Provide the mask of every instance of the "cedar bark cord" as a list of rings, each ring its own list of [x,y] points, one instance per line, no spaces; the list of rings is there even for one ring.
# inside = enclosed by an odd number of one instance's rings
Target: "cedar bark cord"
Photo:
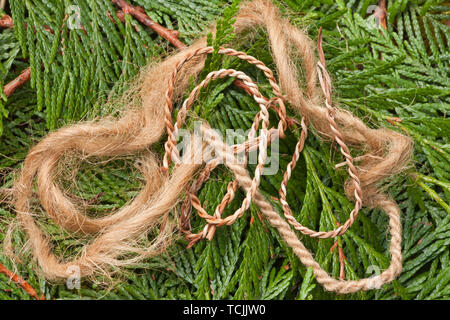
[[[243,3],[234,25],[237,36],[245,32],[256,32],[257,27],[266,30],[278,78],[261,62],[255,58],[230,48],[221,48],[220,52],[248,61],[264,72],[272,87],[275,98],[263,98],[254,82],[241,71],[224,69],[211,72],[192,92],[179,111],[175,124],[172,119],[172,105],[182,97],[192,78],[199,74],[203,68],[206,55],[212,52],[204,37],[158,64],[142,70],[134,98],[119,117],[82,122],[53,131],[30,150],[14,186],[15,205],[18,221],[28,236],[31,249],[47,279],[65,279],[68,275],[67,269],[77,266],[81,276],[90,276],[108,267],[129,265],[158,254],[173,241],[173,224],[167,223],[174,209],[181,205],[182,213],[180,227],[191,240],[210,239],[217,227],[231,224],[244,214],[250,203],[254,203],[306,267],[312,267],[316,279],[326,290],[347,293],[378,288],[394,279],[400,274],[402,266],[400,210],[395,202],[380,190],[380,181],[401,172],[410,162],[412,143],[408,137],[385,128],[371,129],[354,115],[335,106],[331,99],[331,79],[327,71],[322,49],[321,34],[317,45],[319,60],[315,56],[315,45],[306,34],[281,17],[276,6],[267,0],[256,0]],[[272,137],[278,135],[281,139],[286,128],[286,104],[296,113],[305,134],[300,136],[298,151],[294,156],[297,160],[304,145],[308,128],[313,126],[323,140],[337,142],[345,159],[349,176],[344,187],[346,194],[355,204],[355,208],[349,215],[349,220],[333,231],[304,231],[318,237],[335,237],[344,233],[357,217],[357,210],[363,206],[383,210],[389,218],[390,248],[391,262],[388,268],[375,277],[351,281],[334,279],[320,266],[292,228],[301,229],[292,218],[286,216],[286,221],[259,190],[259,181],[266,155],[266,149]],[[135,199],[115,212],[100,218],[89,217],[75,205],[58,184],[57,167],[72,158],[109,157],[138,154],[141,160],[140,170],[145,178],[145,184]],[[214,79],[228,76],[237,77],[260,106],[248,140],[239,145],[229,146],[205,123],[201,126],[205,145],[200,150],[205,156],[201,163],[194,162],[194,143],[180,156],[175,150],[177,131],[183,123],[187,111],[198,96],[199,89]],[[40,202],[46,213],[60,227],[72,233],[94,234],[93,241],[83,247],[82,254],[70,261],[55,255],[47,237],[34,221],[34,214],[31,202],[35,181]],[[213,215],[204,212],[195,195],[216,164],[217,158],[211,157],[210,150],[218,157],[223,157],[225,166],[234,174],[235,181],[229,185],[226,196]],[[254,177],[251,178],[245,164],[236,160],[236,152],[260,151]],[[246,195],[240,208],[230,216],[222,217],[223,209],[233,198],[237,188],[242,188]],[[190,235],[189,215],[192,206],[206,221],[205,229],[200,234]],[[142,152],[160,141],[166,131],[168,135],[165,145],[166,153],[162,159],[157,155]],[[158,226],[163,226],[150,246],[139,247],[139,239]],[[277,128],[270,128],[267,110],[273,106],[280,121]],[[357,169],[354,165],[349,146],[365,153]],[[301,57],[305,86],[299,87],[299,73],[292,58]],[[283,180],[281,194],[285,195],[288,178]],[[342,250],[339,260],[345,260]],[[260,126],[264,129],[257,135]]]

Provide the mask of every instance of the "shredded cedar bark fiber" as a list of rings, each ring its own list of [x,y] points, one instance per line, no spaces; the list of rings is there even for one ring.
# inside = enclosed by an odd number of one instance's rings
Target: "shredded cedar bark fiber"
[[[180,227],[192,244],[203,238],[212,238],[217,227],[231,224],[243,214],[253,201],[306,267],[312,267],[317,281],[327,290],[343,293],[379,288],[397,277],[402,267],[400,210],[393,200],[377,188],[379,181],[403,170],[410,160],[412,143],[408,137],[386,129],[371,129],[351,113],[333,106],[331,98],[331,80],[327,72],[319,35],[318,47],[319,59],[315,55],[316,46],[306,34],[281,17],[276,7],[268,0],[257,0],[243,3],[234,25],[237,36],[245,32],[256,32],[256,28],[265,28],[278,75],[278,82],[271,70],[255,58],[232,49],[222,48],[220,53],[246,60],[264,72],[272,87],[275,98],[269,99],[262,96],[254,82],[242,72],[234,70],[222,70],[211,72],[192,92],[178,113],[176,124],[172,119],[172,104],[181,98],[189,84],[189,79],[199,74],[203,67],[206,56],[213,51],[203,38],[157,65],[143,70],[137,88],[132,88],[137,95],[118,119],[110,118],[75,124],[52,132],[30,150],[14,186],[14,198],[19,225],[26,231],[32,251],[47,279],[66,279],[68,267],[79,266],[81,276],[88,276],[109,266],[124,266],[157,254],[168,245],[173,237],[172,225],[165,221],[184,195]],[[177,131],[183,123],[185,115],[197,97],[200,88],[206,86],[212,79],[233,76],[241,81],[241,85],[257,102],[261,109],[255,118],[250,137],[244,144],[230,147],[205,123],[201,128],[206,145],[225,160],[225,164],[233,173],[236,180],[229,185],[227,194],[213,215],[209,215],[202,207],[195,194],[217,164],[212,158],[204,166],[193,162],[194,152],[187,152],[180,157],[175,150]],[[299,224],[293,216],[286,200],[286,186],[306,139],[309,125],[314,127],[324,140],[335,140],[344,156],[350,177],[345,185],[346,195],[356,203],[347,221],[332,231],[313,231]],[[107,157],[135,154],[160,141],[166,131],[168,135],[162,168],[156,155],[143,157],[141,169],[147,183],[134,200],[117,211],[101,218],[92,218],[79,211],[77,207],[57,184],[57,165],[73,157]],[[375,277],[353,281],[338,280],[333,278],[319,265],[291,227],[311,237],[326,238],[342,235],[354,222],[362,206],[381,209],[389,216],[391,262],[388,268]],[[268,145],[274,136],[282,137],[289,120],[286,114],[285,102],[301,117],[302,132],[291,162],[286,169],[280,189],[280,198],[286,221],[273,207],[258,190]],[[53,253],[49,240],[35,222],[31,203],[35,178],[37,182],[37,192],[42,206],[57,225],[73,233],[95,234],[95,238],[83,248],[82,254],[72,261],[65,261]],[[258,162],[252,179],[244,164],[235,162],[236,152],[259,150]],[[232,215],[222,218],[223,209],[233,198],[239,186],[246,194],[240,208]],[[207,223],[202,233],[192,235],[188,219],[193,206]],[[161,224],[161,230],[151,246],[143,248],[138,246],[136,239]],[[292,51],[301,57],[305,76],[303,88],[299,87],[299,78]],[[347,145],[371,155],[363,158],[357,169]],[[269,128],[269,108],[274,108],[281,119],[277,128]],[[261,126],[261,134],[255,135]]]

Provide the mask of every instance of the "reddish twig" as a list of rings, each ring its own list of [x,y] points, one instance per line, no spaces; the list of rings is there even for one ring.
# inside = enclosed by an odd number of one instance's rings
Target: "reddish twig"
[[[402,119],[398,117],[390,117],[385,120],[387,121],[393,125],[395,125],[397,123],[401,123],[402,121]]]
[[[338,241],[335,241],[335,242],[330,249],[331,254],[336,248],[337,246],[338,250],[339,259],[340,267],[340,279],[343,280],[345,279],[345,262],[346,258],[342,248],[339,244]]]
[[[31,76],[31,69],[32,68],[28,67],[16,78],[7,84],[3,87],[3,90],[6,96],[8,97],[15,91],[29,81]]]
[[[333,245],[331,246],[330,251],[332,253],[338,245],[338,241],[335,241]]]
[[[0,19],[0,28],[13,28],[14,26],[12,18],[9,15],[5,14]]]
[[[37,300],[45,300],[45,298],[43,294],[40,298],[34,288],[27,282],[22,278],[13,272],[9,270],[1,263],[0,264],[0,273],[4,274],[14,282],[21,287],[31,296]]]
[[[382,27],[383,29],[387,30],[387,15],[386,4],[386,0],[380,0],[377,6],[375,6],[375,9],[369,12],[369,11],[366,13],[370,13],[377,24],[377,25]]]
[[[369,13],[371,14],[371,18],[373,18],[378,27],[387,30],[387,15],[386,4],[386,0],[379,0],[378,4],[379,5],[375,6],[375,10],[367,11],[368,15]],[[378,51],[379,59],[383,61],[382,53]],[[382,30],[380,30],[380,32],[384,37],[384,34]]]
[[[343,280],[345,279],[345,262],[346,258],[344,254],[343,250],[341,246],[339,246],[338,249],[339,258],[340,266],[340,279]]]
[[[178,39],[179,32],[175,30],[171,30],[164,27],[155,22],[143,12],[143,10],[132,6],[124,0],[112,0],[112,2],[121,8],[125,14],[129,13],[130,14],[143,24],[147,26],[156,32],[165,39],[167,40],[178,49],[182,49],[188,47]]]
[[[31,67],[29,67],[22,71],[22,72],[19,76],[7,84],[3,87],[3,90],[6,96],[7,97],[11,96],[15,91],[29,81],[31,77]],[[4,15],[0,21],[0,27],[6,27],[13,28],[14,26],[13,21],[11,17],[7,15]],[[44,30],[53,34],[53,30],[49,27],[45,25],[44,26]],[[8,22],[7,26],[1,22],[5,20],[5,17],[7,17],[6,21]],[[33,27],[34,33],[36,33],[36,31]],[[25,24],[25,28],[27,28],[27,24]],[[65,21],[66,17],[64,20]]]
[[[14,25],[12,17],[6,14],[0,18],[0,28],[14,28]],[[43,28],[47,31],[53,33],[53,31],[46,25],[44,25]],[[25,22],[25,28],[27,28],[27,24]],[[34,27],[33,28],[35,34],[36,32],[36,31]]]
[[[340,274],[339,278],[342,280],[346,279],[345,278],[345,265],[346,257],[344,253],[343,249],[339,243],[337,239],[330,249],[331,254],[336,248],[337,246],[338,250],[339,259],[340,267]],[[339,222],[336,222],[337,226],[341,226]]]
[[[386,4],[386,0],[380,0],[378,6],[378,7],[374,15],[375,17],[379,19],[379,25],[382,26],[386,31],[387,29],[387,15]]]

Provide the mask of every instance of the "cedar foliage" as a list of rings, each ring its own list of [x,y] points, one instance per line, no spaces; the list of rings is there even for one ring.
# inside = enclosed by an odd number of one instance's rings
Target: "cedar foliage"
[[[385,183],[385,187],[402,209],[404,270],[397,280],[381,289],[347,295],[337,295],[325,291],[316,283],[311,269],[306,269],[253,207],[232,226],[219,228],[212,241],[201,241],[188,251],[185,240],[180,239],[163,255],[119,272],[113,282],[100,278],[83,282],[79,290],[70,290],[65,285],[45,282],[33,269],[33,263],[17,264],[17,272],[47,298],[138,299],[450,299],[450,291],[449,122],[447,118],[449,107],[449,9],[442,1],[428,0],[387,1],[387,30],[378,27],[375,20],[367,13],[378,1],[364,0],[285,0],[276,2],[288,18],[299,27],[306,27],[311,37],[316,40],[319,27],[324,27],[324,48],[328,69],[334,80],[334,102],[364,119],[372,127],[384,126],[411,136],[415,141],[414,165],[403,174]],[[7,99],[3,94],[0,99],[0,171],[1,187],[11,188],[13,176],[30,147],[47,132],[69,123],[98,116],[110,111],[98,107],[122,92],[141,66],[158,60],[172,50],[166,41],[127,14],[123,24],[112,13],[118,9],[109,0],[10,0],[9,4],[16,28],[0,30],[0,88],[29,65],[33,68],[31,81]],[[345,220],[353,206],[343,193],[344,169],[335,170],[334,165],[344,160],[333,144],[324,143],[311,134],[288,186],[288,199],[298,221],[311,228],[329,230]],[[166,27],[179,30],[182,41],[189,43],[204,32],[207,26],[219,19],[217,36],[208,36],[208,42],[216,47],[229,42],[273,67],[264,33],[245,43],[237,43],[230,32],[238,1],[212,0],[133,0],[130,4],[142,6],[150,17]],[[88,199],[87,212],[95,216],[121,206],[138,193],[140,178],[133,166],[133,159],[123,158],[99,165],[81,164],[76,174],[76,183],[68,178],[64,180],[68,189],[82,199]],[[336,241],[346,255],[345,272],[347,280],[365,277],[389,265],[387,219],[382,212],[363,209],[353,227]],[[217,81],[204,91],[193,112],[209,121],[212,126],[223,131],[229,128],[248,130],[258,109],[253,99],[232,85],[232,78]],[[275,196],[298,137],[298,130],[292,130],[280,144],[279,172],[262,180],[261,189],[268,198]],[[199,198],[211,213],[225,193],[232,174],[219,167],[200,191]],[[318,262],[338,278],[340,264],[337,250],[330,250],[334,243],[332,239],[316,240],[303,237],[306,246],[313,251]],[[242,61],[213,54],[208,58],[204,73],[223,67],[241,69],[259,82],[262,93],[270,96],[269,86],[260,72]],[[55,252],[75,255],[80,244],[90,239],[77,239],[56,228],[43,214],[38,217],[40,225],[55,241]],[[0,274],[0,299],[30,299],[28,294]],[[81,22],[86,31],[70,28],[63,21],[69,5],[79,6]],[[15,211],[4,203],[0,208],[0,242]],[[232,213],[244,195],[240,192],[225,213]],[[25,242],[23,232],[15,231],[14,240],[18,247]],[[203,220],[193,216],[192,223],[195,232],[202,228]],[[11,263],[0,251],[0,262],[12,269]]]

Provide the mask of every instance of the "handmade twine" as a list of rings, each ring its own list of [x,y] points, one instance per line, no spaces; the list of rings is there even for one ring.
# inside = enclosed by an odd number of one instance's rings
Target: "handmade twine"
[[[181,97],[188,86],[191,77],[199,74],[203,67],[206,54],[213,52],[204,38],[155,66],[144,70],[136,86],[126,96],[132,98],[119,118],[108,118],[72,125],[51,133],[30,150],[14,186],[15,205],[18,222],[28,236],[31,249],[47,279],[65,279],[74,266],[79,268],[81,276],[89,276],[100,270],[109,273],[110,267],[128,265],[160,253],[173,239],[172,226],[168,218],[183,195],[187,194],[181,206],[180,227],[192,245],[202,238],[213,238],[216,227],[231,224],[242,215],[253,201],[306,267],[312,267],[317,280],[325,289],[341,293],[347,293],[377,288],[393,280],[402,270],[400,212],[395,202],[379,190],[378,182],[403,170],[410,158],[412,146],[410,138],[386,129],[371,129],[349,112],[333,107],[331,99],[331,80],[326,70],[323,54],[319,41],[319,63],[315,57],[313,43],[305,34],[280,17],[277,8],[268,0],[256,0],[244,3],[236,19],[235,31],[239,36],[245,31],[253,32],[258,27],[265,27],[277,69],[279,84],[270,70],[260,61],[239,51],[222,48],[220,53],[244,59],[264,72],[272,87],[275,97],[268,99],[262,96],[254,82],[242,72],[234,70],[221,70],[212,72],[193,90],[180,109],[174,125],[172,120],[173,102]],[[250,131],[249,139],[240,145],[229,146],[205,123],[201,128],[203,139],[208,145],[201,149],[203,154],[209,148],[226,161],[224,163],[233,173],[236,179],[228,185],[226,194],[212,216],[208,214],[195,195],[218,164],[218,158],[205,158],[206,166],[199,172],[200,164],[195,163],[191,145],[182,156],[175,150],[177,134],[200,90],[213,80],[228,76],[239,78],[245,91],[252,95],[260,107]],[[295,220],[286,200],[287,184],[306,141],[308,125],[312,125],[322,138],[336,140],[345,159],[350,177],[345,186],[347,196],[356,203],[345,224],[332,231],[313,231],[303,226]],[[375,277],[353,281],[336,280],[320,267],[289,225],[309,236],[323,238],[340,236],[353,224],[362,205],[383,210],[389,217],[391,262],[388,268]],[[63,162],[79,158],[131,155],[141,152],[140,169],[146,182],[138,196],[116,212],[100,218],[89,218],[57,184],[58,169]],[[285,102],[301,117],[301,134],[291,161],[287,167],[280,188],[280,199],[287,223],[258,190],[268,145],[274,137],[283,137],[288,123],[295,123],[286,115]],[[37,191],[42,207],[58,226],[75,233],[95,235],[92,242],[83,247],[82,253],[73,261],[64,261],[52,252],[50,243],[35,222],[31,202],[35,177],[37,177]],[[254,177],[251,178],[244,163],[237,161],[236,154],[257,149],[259,152]],[[161,138],[166,130],[168,136],[162,168],[156,156],[144,151]],[[226,207],[233,199],[239,186],[243,189],[246,195],[239,209],[227,217],[221,217]],[[207,223],[201,233],[192,234],[189,222],[191,205]],[[300,88],[292,48],[301,57],[305,76],[305,89]],[[363,150],[367,155],[356,168],[347,145]],[[157,226],[161,226],[160,231],[149,248],[140,246],[140,241]],[[269,128],[269,108],[274,108],[280,119],[278,128]],[[5,252],[12,252],[11,234],[15,224],[11,224],[5,243]],[[325,97],[325,107],[320,105]],[[261,122],[261,131],[257,134]]]

